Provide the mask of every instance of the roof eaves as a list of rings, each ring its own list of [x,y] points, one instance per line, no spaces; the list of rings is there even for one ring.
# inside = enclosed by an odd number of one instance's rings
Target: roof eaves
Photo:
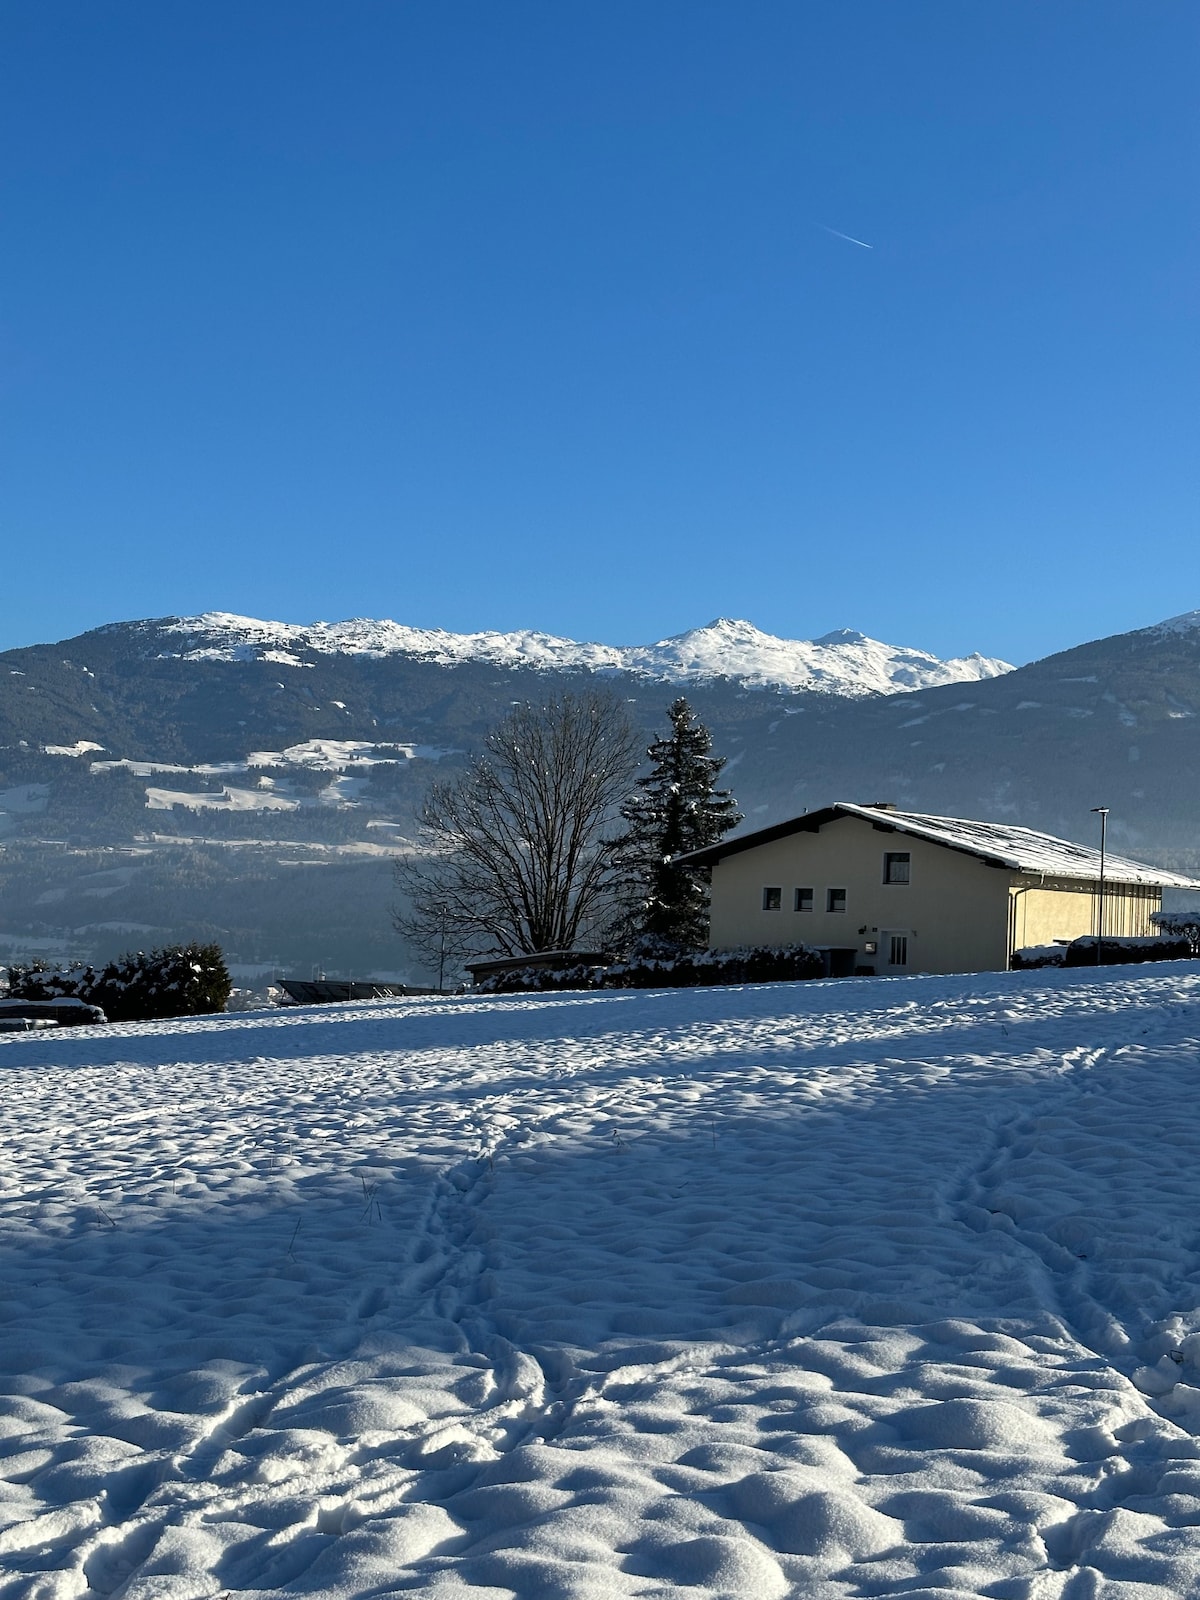
[[[837,804],[803,813],[797,817],[722,841],[714,845],[678,855],[672,861],[698,866],[713,865],[726,857],[803,832],[816,832],[823,823],[834,819],[840,808]]]

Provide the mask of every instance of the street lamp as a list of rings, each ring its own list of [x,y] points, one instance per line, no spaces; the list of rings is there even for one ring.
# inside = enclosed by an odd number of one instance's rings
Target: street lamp
[[[1100,862],[1098,904],[1098,925],[1096,955],[1096,965],[1101,964],[1102,958],[1103,925],[1104,919],[1106,830],[1109,807],[1091,807],[1092,814],[1100,814],[1101,822]]]

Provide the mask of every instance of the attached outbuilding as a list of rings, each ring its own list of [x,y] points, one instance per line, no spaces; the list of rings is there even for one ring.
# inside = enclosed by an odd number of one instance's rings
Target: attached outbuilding
[[[710,948],[807,943],[827,952],[827,967],[835,975],[969,972],[1007,969],[1017,948],[1067,941],[1101,931],[1105,937],[1153,935],[1164,887],[1200,890],[1197,880],[1108,853],[1104,861],[1102,898],[1100,851],[1026,828],[901,811],[890,805],[840,802],[690,854],[682,860],[712,868]]]

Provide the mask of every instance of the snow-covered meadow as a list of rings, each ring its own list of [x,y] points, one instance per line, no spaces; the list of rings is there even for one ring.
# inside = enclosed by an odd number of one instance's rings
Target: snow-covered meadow
[[[1200,1593],[1200,964],[1148,968],[786,985],[747,989],[419,1001],[0,1038],[0,1459],[0,1597],[191,1600],[288,1594],[602,1600],[612,1597],[987,1596],[1005,1600],[1147,1600]]]

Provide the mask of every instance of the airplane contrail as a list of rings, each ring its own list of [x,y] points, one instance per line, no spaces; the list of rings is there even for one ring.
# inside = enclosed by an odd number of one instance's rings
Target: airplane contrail
[[[873,250],[874,246],[862,240],[846,234],[836,229],[821,224],[820,226],[828,233],[836,237],[856,245],[867,250]]]

